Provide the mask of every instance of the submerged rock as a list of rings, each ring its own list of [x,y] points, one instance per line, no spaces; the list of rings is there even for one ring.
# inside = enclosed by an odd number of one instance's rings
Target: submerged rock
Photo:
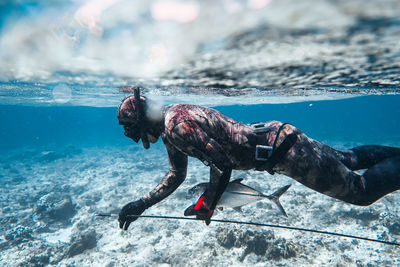
[[[17,227],[8,231],[5,235],[5,240],[9,241],[11,245],[16,245],[33,240],[33,235],[32,237],[33,232],[31,228],[23,226],[17,226]]]
[[[73,146],[68,146],[64,148],[56,151],[51,150],[45,151],[41,151],[37,156],[37,160],[41,162],[47,163],[55,161],[59,159],[60,159],[73,156],[78,154],[82,152],[82,150]]]
[[[243,253],[239,256],[239,260],[243,261],[250,253],[261,257],[254,257],[260,260],[278,260],[282,258],[288,258],[295,257],[297,250],[295,244],[292,242],[287,242],[284,238],[275,239],[274,233],[271,231],[254,231],[248,230],[244,231],[237,229],[222,229],[218,231],[217,240],[218,244],[227,249],[230,249],[234,247],[243,249]]]
[[[47,223],[55,222],[59,222],[68,223],[69,219],[73,217],[75,213],[75,206],[72,202],[71,197],[67,195],[61,195],[53,192],[43,196],[38,200],[34,211],[36,218],[43,221]]]
[[[400,235],[400,225],[398,221],[398,217],[394,215],[396,214],[390,213],[385,211],[380,214],[380,218],[379,219],[381,224],[387,228],[389,233],[393,235]]]
[[[89,230],[85,232],[80,232],[75,235],[72,236],[70,244],[71,244],[67,252],[67,256],[70,257],[83,253],[86,250],[91,249],[96,247],[97,243],[97,235],[95,231],[96,230]]]
[[[48,265],[50,261],[50,257],[47,255],[36,255],[32,257],[31,257],[29,261],[29,263],[33,265],[34,266],[44,266]]]
[[[217,236],[217,240],[220,245],[225,248],[228,249],[232,248],[235,244],[236,238],[237,238],[235,233],[233,232],[235,231],[219,231]]]
[[[387,227],[389,230],[391,234],[400,235],[400,224],[398,222],[394,222],[392,223],[387,225]]]
[[[54,161],[58,159],[63,158],[63,155],[57,152],[53,151],[44,151],[40,153],[39,156],[38,160],[42,162],[47,163]]]
[[[283,258],[286,259],[294,257],[297,255],[297,249],[296,244],[283,238],[278,238],[280,239],[275,240],[272,245],[267,258],[270,260],[279,260]]]

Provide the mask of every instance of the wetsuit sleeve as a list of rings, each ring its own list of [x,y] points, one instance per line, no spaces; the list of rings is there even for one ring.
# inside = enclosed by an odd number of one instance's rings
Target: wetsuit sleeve
[[[187,169],[187,165],[188,159],[186,155],[178,150],[170,144],[168,142],[164,142],[167,150],[169,160],[170,168],[169,172],[165,176],[157,186],[150,192],[145,196],[142,199],[148,207],[152,206],[167,197],[177,189],[186,178]]]
[[[197,158],[202,161],[205,165],[210,166],[210,182],[205,194],[205,205],[210,209],[215,209],[218,201],[228,185],[232,169],[232,165],[229,158],[219,143],[208,135],[195,121],[184,121],[175,126],[175,127],[171,134],[172,143],[184,151],[189,155]]]

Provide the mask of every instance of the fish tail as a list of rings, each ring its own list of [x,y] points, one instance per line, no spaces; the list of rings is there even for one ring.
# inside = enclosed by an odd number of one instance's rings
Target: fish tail
[[[284,209],[279,200],[280,197],[288,190],[291,185],[290,184],[280,188],[272,194],[268,196],[264,195],[266,197],[272,201],[272,202],[276,204],[276,205],[283,215],[287,217],[287,215]]]

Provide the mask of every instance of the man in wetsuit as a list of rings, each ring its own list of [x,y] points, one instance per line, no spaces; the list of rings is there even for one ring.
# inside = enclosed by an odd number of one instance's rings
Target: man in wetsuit
[[[400,148],[372,145],[356,147],[345,151],[339,151],[308,137],[294,126],[277,121],[272,121],[248,125],[235,121],[215,110],[195,105],[171,105],[163,108],[157,116],[148,116],[149,101],[135,88],[135,95],[124,98],[118,108],[117,116],[126,136],[137,142],[141,139],[145,150],[161,136],[167,151],[170,165],[170,170],[158,185],[150,192],[138,200],[125,204],[119,215],[120,228],[127,230],[130,224],[136,218],[128,215],[140,215],[148,208],[164,199],[177,189],[186,177],[188,156],[197,158],[210,168],[210,182],[208,188],[195,205],[191,206],[185,211],[185,215],[194,215],[208,224],[215,208],[229,181],[232,170],[246,170],[255,169],[261,171],[267,171],[272,174],[276,172],[290,177],[312,189],[329,196],[352,204],[364,206],[369,205],[385,195],[400,188]],[[361,169],[367,169],[361,176],[353,171]]]

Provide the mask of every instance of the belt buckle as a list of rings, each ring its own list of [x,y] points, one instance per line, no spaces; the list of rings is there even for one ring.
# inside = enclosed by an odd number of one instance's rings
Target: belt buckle
[[[260,145],[256,145],[256,151],[255,156],[256,160],[263,161],[267,161],[270,157],[272,154],[273,147],[271,146]]]
[[[252,130],[253,128],[254,133],[264,133],[270,131],[269,127],[265,125],[267,124],[265,123],[253,123],[252,125],[251,123]]]

